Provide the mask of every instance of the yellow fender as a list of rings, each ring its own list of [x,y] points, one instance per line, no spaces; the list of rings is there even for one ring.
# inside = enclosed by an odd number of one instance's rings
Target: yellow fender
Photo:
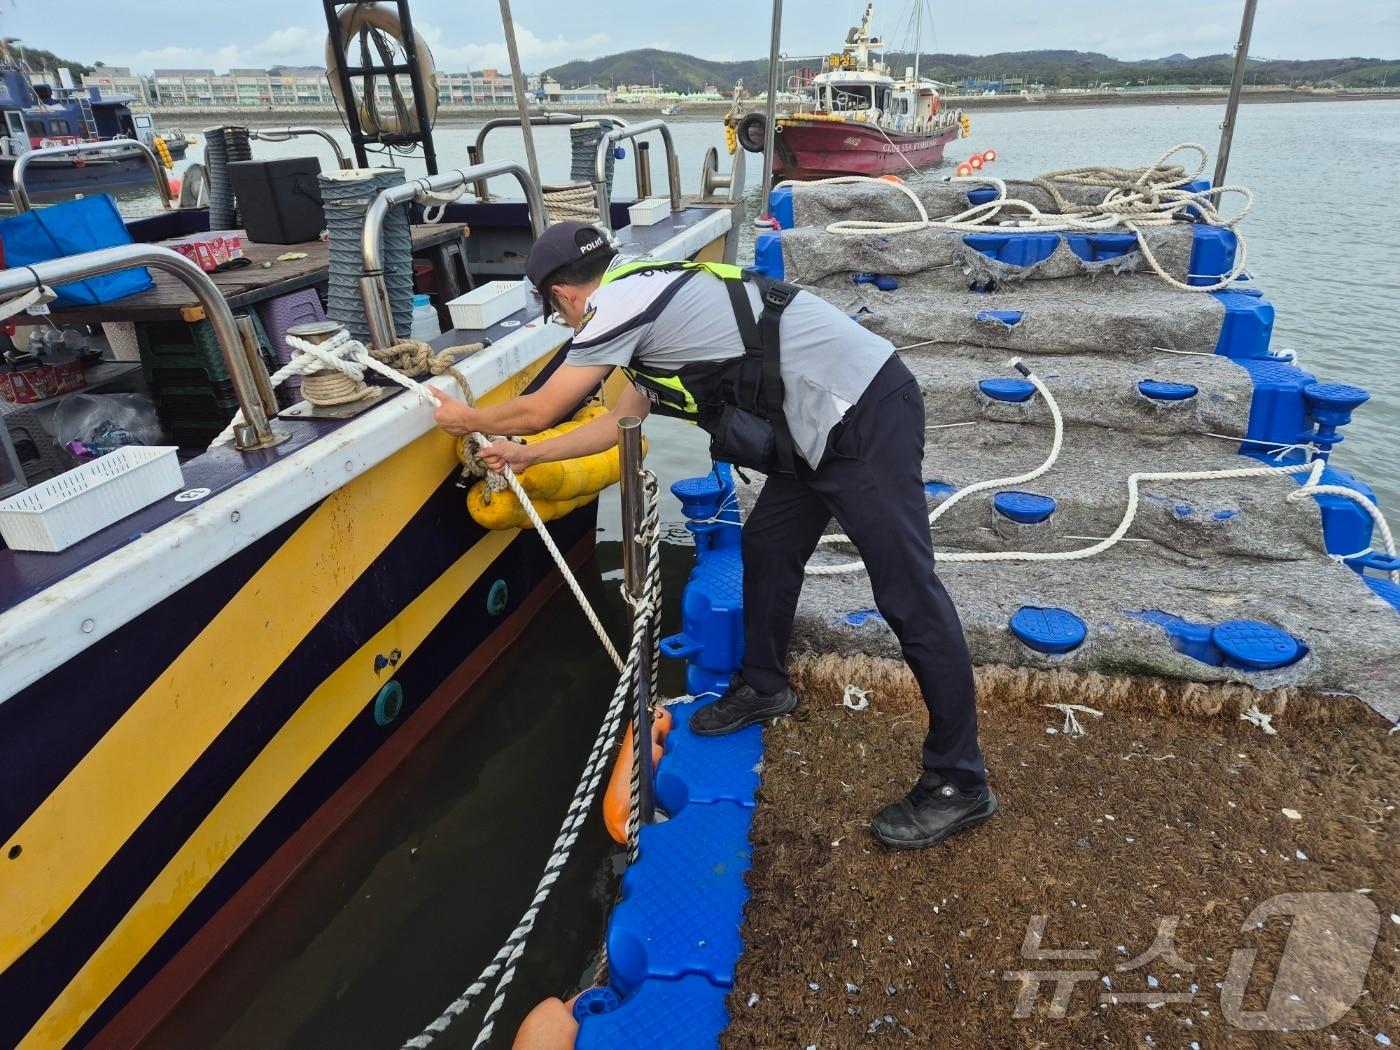
[[[533,525],[514,493],[508,489],[495,493],[489,504],[485,502],[486,485],[484,480],[476,483],[468,493],[467,506],[473,520],[483,527],[491,530],[520,529],[531,529]],[[546,522],[553,521],[597,499],[598,493],[594,492],[569,500],[549,500],[533,499],[532,504],[542,520]]]
[[[594,500],[602,490],[616,483],[620,475],[620,457],[616,447],[605,451],[568,460],[534,464],[516,475],[543,522],[554,520]],[[482,479],[471,487],[466,504],[473,520],[487,529],[532,528],[533,524],[513,491],[507,489],[488,495],[486,480]],[[600,404],[590,404],[580,411],[573,419],[526,438],[527,445],[559,436],[605,414],[608,410]],[[466,454],[465,441],[459,439],[458,450],[459,459]],[[644,437],[644,452],[648,444]]]

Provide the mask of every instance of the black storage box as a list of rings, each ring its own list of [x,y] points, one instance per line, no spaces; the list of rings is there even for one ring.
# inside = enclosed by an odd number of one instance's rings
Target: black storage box
[[[325,226],[323,207],[318,182],[320,163],[314,156],[271,160],[236,161],[228,165],[230,180],[236,199],[238,212],[249,242],[291,244],[315,240]]]

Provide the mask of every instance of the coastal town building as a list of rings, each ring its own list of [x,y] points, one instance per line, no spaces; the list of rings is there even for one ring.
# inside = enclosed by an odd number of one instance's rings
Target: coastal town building
[[[220,74],[211,69],[183,68],[156,69],[150,77],[134,74],[126,67],[104,67],[82,77],[84,87],[95,87],[103,97],[131,95],[159,106],[226,108],[255,107],[327,107],[335,104],[324,67],[309,66],[262,69],[235,68]],[[439,103],[446,105],[509,105],[515,102],[514,84],[508,72],[488,68],[469,72],[438,72],[437,81]],[[548,106],[564,107],[608,104],[615,99],[612,93],[596,85],[564,88],[553,77],[537,74],[527,77],[527,90],[532,98]],[[375,88],[380,102],[392,104],[392,89],[382,77]],[[401,78],[404,94],[409,92],[408,78]]]
[[[149,77],[135,74],[127,67],[111,67],[101,66],[92,73],[83,75],[81,84],[86,88],[97,88],[101,97],[130,96],[145,101],[150,99]]]

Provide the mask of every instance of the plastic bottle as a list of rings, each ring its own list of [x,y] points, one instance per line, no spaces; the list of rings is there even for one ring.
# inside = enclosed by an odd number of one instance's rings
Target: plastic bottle
[[[436,308],[431,305],[430,296],[426,294],[415,294],[413,298],[413,310],[410,336],[414,340],[427,341],[441,334],[441,330]]]

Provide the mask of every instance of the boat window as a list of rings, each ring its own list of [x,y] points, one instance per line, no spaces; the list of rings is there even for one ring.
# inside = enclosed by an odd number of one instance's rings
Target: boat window
[[[44,138],[46,134],[42,120],[32,119],[26,121],[27,130],[31,138]]]
[[[65,136],[71,134],[70,126],[67,120],[59,119],[52,119],[49,121],[50,133],[56,136]]]

